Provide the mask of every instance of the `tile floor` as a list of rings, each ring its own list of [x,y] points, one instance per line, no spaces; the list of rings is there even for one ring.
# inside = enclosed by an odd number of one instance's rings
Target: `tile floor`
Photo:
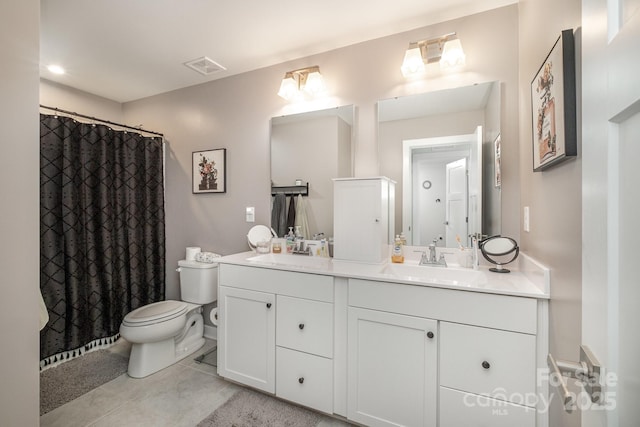
[[[206,340],[204,347],[194,354],[159,372],[142,379],[133,379],[124,374],[78,398],[40,417],[40,427],[130,427],[194,427],[234,394],[241,386],[225,381],[217,375],[215,366],[195,362],[194,358],[212,349],[216,341]],[[350,425],[337,419],[327,418],[320,423],[318,427],[340,427]],[[115,352],[129,352],[130,345],[122,339],[109,350]]]

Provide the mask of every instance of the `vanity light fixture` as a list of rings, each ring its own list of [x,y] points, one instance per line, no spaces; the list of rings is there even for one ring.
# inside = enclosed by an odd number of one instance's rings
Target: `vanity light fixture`
[[[314,97],[324,94],[326,90],[324,80],[318,66],[313,66],[286,72],[281,84],[278,95],[287,100],[293,100],[301,97],[303,91]]]
[[[435,38],[410,43],[405,55],[401,70],[404,77],[414,76],[424,74],[426,69],[425,64],[433,63],[439,61],[442,69],[448,69],[460,67],[465,64],[465,55],[460,41],[457,37],[455,32]]]

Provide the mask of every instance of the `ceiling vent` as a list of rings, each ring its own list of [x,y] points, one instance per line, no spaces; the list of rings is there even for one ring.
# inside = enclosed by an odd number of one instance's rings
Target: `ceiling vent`
[[[207,57],[205,56],[198,58],[184,63],[184,65],[206,76],[211,75],[218,72],[226,70],[226,68]]]

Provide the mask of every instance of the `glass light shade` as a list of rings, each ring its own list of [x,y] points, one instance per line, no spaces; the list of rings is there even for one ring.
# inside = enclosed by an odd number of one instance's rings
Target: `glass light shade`
[[[419,47],[408,48],[405,54],[401,70],[404,77],[408,77],[414,75],[423,74],[425,71],[425,66],[420,49]]]
[[[444,46],[442,55],[440,61],[440,65],[443,69],[460,67],[465,65],[466,58],[459,39],[455,39],[446,42]]]
[[[326,87],[322,76],[319,71],[315,71],[308,74],[304,88],[306,92],[314,96],[320,95],[326,91]]]
[[[298,84],[292,76],[285,76],[282,81],[278,94],[281,97],[287,100],[290,100],[296,97],[298,93]]]

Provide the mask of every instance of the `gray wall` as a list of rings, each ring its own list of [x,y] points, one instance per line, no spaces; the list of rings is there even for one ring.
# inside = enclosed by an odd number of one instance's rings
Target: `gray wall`
[[[40,82],[40,103],[48,107],[53,107],[118,123],[123,123],[124,119],[122,109],[122,104],[105,98],[94,95],[66,86],[50,81],[42,79]],[[41,109],[42,113],[47,114],[53,114],[54,112],[48,109]]]
[[[503,81],[503,161],[504,165],[503,206],[503,229],[505,234],[518,236],[519,218],[518,134],[518,85],[517,62],[518,8],[514,5],[359,44],[208,83],[128,103],[123,106],[125,120],[132,123],[144,123],[146,127],[165,133],[168,145],[167,168],[167,296],[177,297],[178,277],[172,265],[184,255],[185,246],[195,245],[224,254],[247,250],[245,234],[253,224],[246,223],[244,218],[245,206],[256,206],[256,223],[268,224],[270,220],[269,157],[269,123],[272,116],[353,103],[358,108],[355,129],[355,176],[379,175],[379,162],[376,139],[376,102],[381,99],[495,80]],[[402,77],[399,68],[409,42],[456,31],[467,54],[466,72],[444,75],[438,71],[417,82],[408,82]],[[310,65],[319,65],[333,98],[325,105],[291,105],[277,96],[280,81],[286,71]],[[227,148],[227,194],[192,195],[190,187],[191,152],[211,148]]]
[[[578,360],[581,337],[581,231],[581,174],[582,168],[580,140],[579,136],[577,159],[567,161],[544,172],[532,172],[532,130],[530,92],[531,81],[562,30],[571,28],[576,29],[581,25],[581,0],[568,0],[559,2],[554,0],[520,0],[520,39],[519,60],[520,82],[520,149],[521,207],[530,206],[530,232],[521,231],[521,245],[523,250],[551,269],[550,336],[550,350],[555,357],[570,360]],[[579,410],[569,416],[562,409],[557,394],[551,409],[551,426],[579,426],[581,421]],[[578,85],[578,104],[580,101],[580,89]]]
[[[24,0],[17,2],[0,1],[0,83],[0,126],[1,130],[0,183],[3,199],[0,205],[0,234],[2,241],[0,252],[1,289],[0,308],[0,338],[3,348],[0,358],[0,426],[37,426],[39,421],[39,379],[38,375],[39,341],[39,178],[38,170],[39,153],[38,89],[39,67],[39,0]]]

